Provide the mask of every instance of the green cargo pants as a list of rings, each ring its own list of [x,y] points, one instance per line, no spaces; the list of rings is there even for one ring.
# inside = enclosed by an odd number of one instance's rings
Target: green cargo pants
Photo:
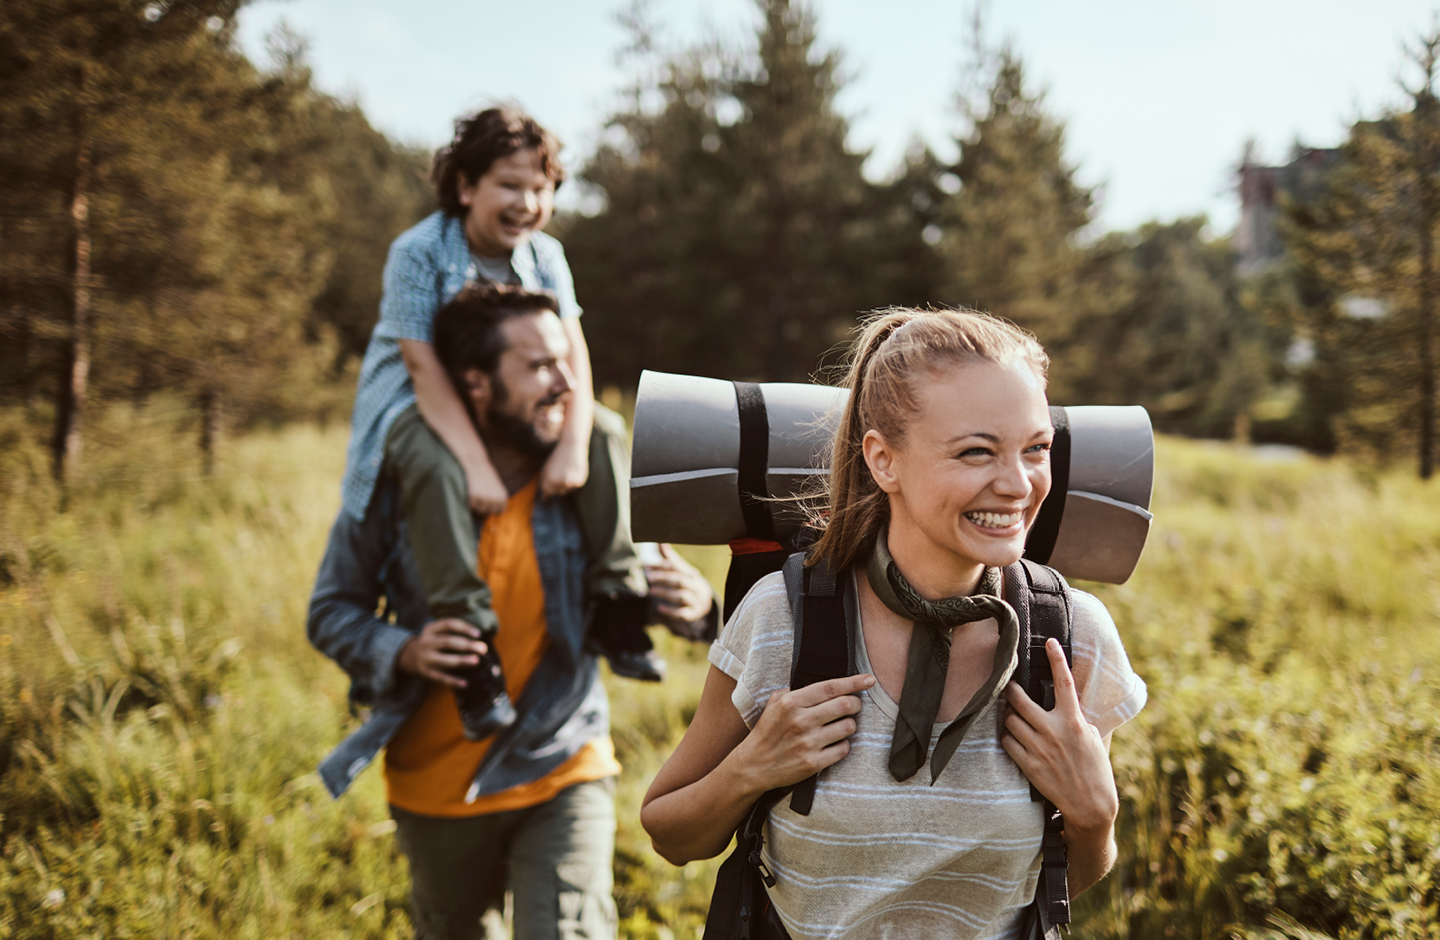
[[[410,861],[412,884],[412,914],[416,940],[498,940],[506,936],[502,914],[507,887],[512,897],[513,940],[614,940],[618,919],[613,899],[614,801],[614,777],[568,787],[550,801],[529,808],[467,818],[426,817],[392,806],[399,846]]]

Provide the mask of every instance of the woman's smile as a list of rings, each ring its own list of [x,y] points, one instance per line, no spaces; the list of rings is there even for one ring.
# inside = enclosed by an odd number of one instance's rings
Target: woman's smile
[[[1021,523],[1024,517],[1024,512],[1022,508],[1011,512],[973,511],[964,514],[965,519],[983,530],[1008,530]]]

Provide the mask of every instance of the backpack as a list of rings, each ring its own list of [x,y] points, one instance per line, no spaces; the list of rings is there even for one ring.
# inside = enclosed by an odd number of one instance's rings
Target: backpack
[[[765,889],[777,882],[762,860],[763,827],[771,809],[788,795],[792,811],[807,816],[813,807],[817,774],[791,787],[774,789],[761,796],[736,831],[736,845],[719,870],[706,924],[705,940],[789,940]],[[855,674],[851,625],[856,617],[846,617],[846,599],[835,573],[822,563],[805,568],[805,552],[794,552],[785,558],[782,569],[794,623],[791,689]],[[1072,600],[1066,579],[1053,569],[1024,559],[1004,570],[1004,598],[1015,610],[1020,628],[1017,668],[1013,678],[1043,709],[1054,710],[1054,683],[1044,643],[1052,636],[1061,642],[1068,664],[1073,664],[1071,642]],[[1031,785],[1031,799],[1045,804],[1041,871],[1035,898],[1022,917],[1021,940],[1058,940],[1060,926],[1069,924],[1070,914],[1062,815]]]

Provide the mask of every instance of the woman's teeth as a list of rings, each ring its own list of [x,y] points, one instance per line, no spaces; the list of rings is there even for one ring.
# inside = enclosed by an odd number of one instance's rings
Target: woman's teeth
[[[964,514],[967,519],[982,527],[991,528],[1003,528],[1011,526],[1019,522],[1023,514],[1019,512],[1004,514],[985,512],[972,512]]]

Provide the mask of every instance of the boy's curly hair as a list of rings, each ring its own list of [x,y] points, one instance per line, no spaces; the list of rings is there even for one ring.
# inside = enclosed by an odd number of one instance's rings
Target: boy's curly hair
[[[462,178],[472,185],[488,172],[495,161],[521,150],[532,148],[538,152],[543,172],[559,187],[567,177],[558,159],[561,144],[557,138],[515,104],[506,103],[457,120],[453,141],[436,152],[431,174],[439,207],[445,215],[459,218],[467,214],[460,202],[458,191]]]

